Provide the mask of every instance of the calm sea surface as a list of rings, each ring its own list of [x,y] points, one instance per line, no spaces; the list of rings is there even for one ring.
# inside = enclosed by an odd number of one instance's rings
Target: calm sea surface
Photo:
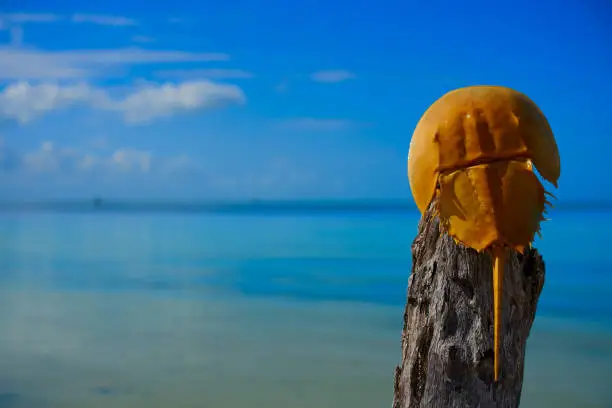
[[[236,214],[106,212],[5,212],[0,212],[0,408],[192,407],[205,408],[271,407],[288,408],[389,407],[392,399],[394,367],[400,362],[400,338],[407,280],[411,265],[410,244],[416,233],[418,214],[409,212],[261,214],[257,212]],[[547,261],[546,282],[528,345],[522,407],[612,407],[612,253],[610,249],[611,212],[553,212],[537,245]]]

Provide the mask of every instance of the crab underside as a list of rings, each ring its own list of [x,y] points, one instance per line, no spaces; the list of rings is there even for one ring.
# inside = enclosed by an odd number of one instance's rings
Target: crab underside
[[[545,220],[544,216],[550,203],[546,198],[547,193],[533,171],[531,163],[528,159],[513,159],[490,162],[442,172],[438,178],[438,187],[436,193],[438,197],[438,215],[444,230],[457,242],[480,252],[493,246],[510,247],[522,253],[540,231],[540,223]]]

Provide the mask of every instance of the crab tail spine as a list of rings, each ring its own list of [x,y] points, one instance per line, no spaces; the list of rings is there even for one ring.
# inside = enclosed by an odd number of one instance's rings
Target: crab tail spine
[[[500,365],[499,351],[500,345],[501,308],[502,285],[507,252],[501,247],[497,246],[493,248],[493,295],[494,317],[494,379],[496,383],[499,379]]]

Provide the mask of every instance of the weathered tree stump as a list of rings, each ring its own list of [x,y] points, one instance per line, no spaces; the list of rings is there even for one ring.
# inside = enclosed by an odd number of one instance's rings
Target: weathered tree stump
[[[432,210],[436,204],[435,199],[420,222],[418,235],[412,245],[413,262],[412,273],[409,279],[402,337],[402,363],[396,369],[393,408],[451,408],[455,407],[506,408],[519,406],[523,377],[526,341],[535,317],[537,304],[544,282],[545,269],[543,260],[535,249],[528,249],[525,255],[514,253],[508,256],[503,285],[500,349],[500,377],[497,384],[493,379],[493,312],[492,263],[491,256],[456,244],[446,233],[441,232],[439,221]]]

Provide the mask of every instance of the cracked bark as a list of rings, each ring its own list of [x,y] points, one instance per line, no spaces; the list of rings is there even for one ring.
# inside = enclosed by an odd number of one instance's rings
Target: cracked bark
[[[528,249],[524,255],[513,253],[508,256],[503,282],[501,335],[500,340],[500,378],[496,385],[493,380],[493,319],[492,260],[488,253],[479,254],[475,251],[456,244],[448,235],[440,230],[439,221],[432,211],[434,201],[419,223],[419,232],[412,245],[413,265],[409,281],[402,336],[402,360],[395,373],[393,408],[456,408],[478,407],[483,408],[513,408],[519,406],[523,377],[526,341],[535,317],[537,304],[544,282],[545,269],[543,260],[536,249]]]

